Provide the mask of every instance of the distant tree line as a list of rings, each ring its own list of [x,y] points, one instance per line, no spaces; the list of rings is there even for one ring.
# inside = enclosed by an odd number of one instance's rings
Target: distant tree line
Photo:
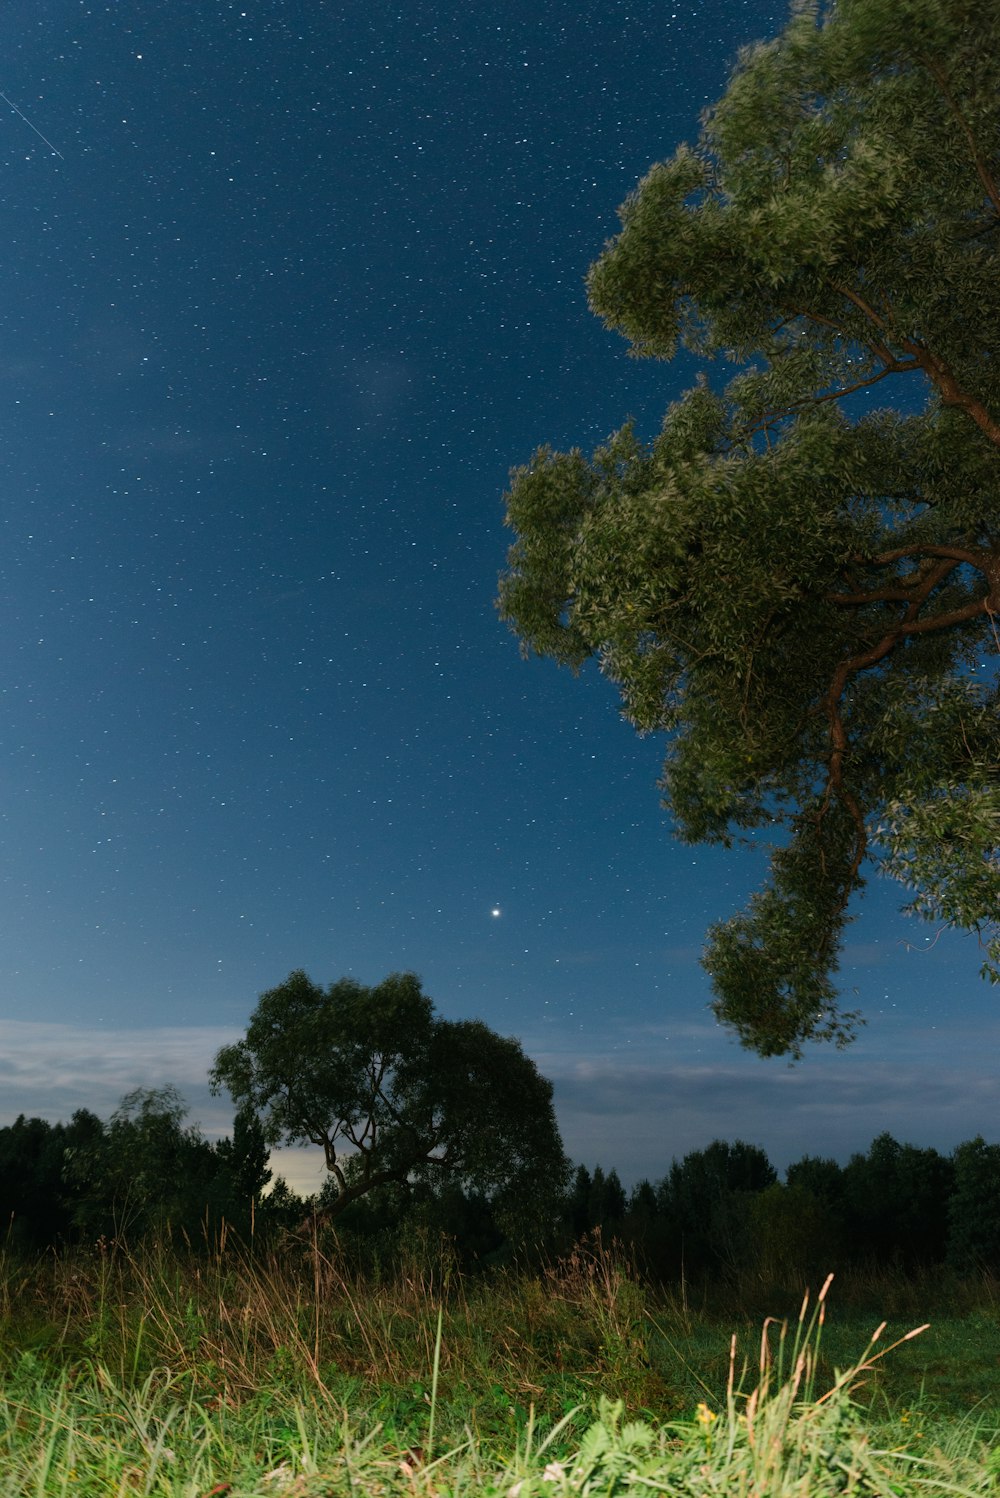
[[[751,1271],[778,1282],[813,1279],[833,1269],[875,1263],[910,1272],[942,1265],[957,1272],[1000,1271],[1000,1146],[976,1137],[947,1154],[906,1144],[884,1133],[846,1163],[808,1155],[788,1167],[782,1182],[763,1149],[741,1141],[716,1141],[673,1162],[662,1179],[625,1189],[616,1170],[579,1165],[557,1200],[540,1197],[538,1214],[523,1213],[518,1236],[510,1232],[500,1202],[455,1182],[391,1181],[355,1201],[335,1219],[339,1248],[360,1262],[387,1267],[418,1245],[448,1240],[466,1268],[490,1266],[527,1247],[555,1254],[599,1231],[605,1244],[617,1240],[633,1254],[639,1269],[658,1281],[725,1277]],[[334,1180],[314,1197],[301,1199],[280,1178],[272,1183],[262,1125],[251,1108],[238,1110],[230,1136],[213,1143],[185,1120],[187,1110],[175,1088],[130,1092],[107,1121],[81,1109],[65,1125],[22,1116],[0,1132],[0,1202],[8,1245],[27,1250],[102,1240],[126,1245],[164,1233],[196,1250],[223,1240],[271,1242],[312,1222],[322,1225],[341,1188]]]
[[[191,1239],[220,1231],[224,1222],[239,1233],[248,1232],[271,1175],[260,1123],[249,1110],[237,1111],[231,1136],[212,1144],[196,1126],[184,1125],[187,1109],[175,1087],[129,1092],[106,1123],[89,1110],[77,1110],[68,1124],[21,1116],[10,1126],[0,1130],[0,1203],[7,1240],[17,1246],[35,1248],[76,1241],[135,1241],[169,1227]]]
[[[214,1091],[228,1090],[236,1108],[231,1136],[213,1143],[186,1120],[186,1106],[174,1087],[129,1092],[107,1122],[82,1109],[66,1125],[22,1116],[0,1132],[0,1227],[11,1246],[35,1250],[63,1244],[129,1244],[165,1234],[195,1250],[232,1241],[269,1244],[284,1235],[336,1235],[338,1250],[363,1266],[391,1269],[420,1249],[439,1254],[442,1239],[467,1269],[530,1254],[560,1254],[590,1235],[620,1242],[645,1274],[660,1281],[744,1275],[791,1282],[869,1261],[909,1270],[944,1265],[955,1271],[1000,1270],[1000,1147],[976,1137],[947,1156],[881,1136],[845,1165],[808,1155],[788,1168],[783,1183],[764,1152],[752,1144],[717,1141],[674,1162],[658,1184],[644,1179],[627,1195],[615,1170],[572,1168],[559,1138],[550,1085],[516,1040],[499,1036],[481,1022],[440,1018],[414,974],[393,974],[372,988],[346,977],[323,988],[298,969],[260,997],[242,1041],[220,1049],[209,1077]],[[320,1193],[304,1201],[268,1169],[270,1147],[310,1143],[321,1152],[329,1174]]]
[[[855,1153],[845,1166],[832,1159],[807,1155],[789,1166],[782,1182],[762,1149],[745,1143],[717,1141],[674,1162],[660,1182],[641,1181],[627,1195],[615,1171],[577,1169],[569,1199],[569,1226],[576,1237],[596,1230],[631,1246],[641,1267],[657,1279],[716,1277],[755,1271],[770,1280],[814,1279],[833,1269],[872,1264],[912,1271],[942,1265],[961,1273],[1000,1269],[1000,1147],[979,1137],[959,1145],[950,1155],[900,1142],[882,1132],[864,1153]]]

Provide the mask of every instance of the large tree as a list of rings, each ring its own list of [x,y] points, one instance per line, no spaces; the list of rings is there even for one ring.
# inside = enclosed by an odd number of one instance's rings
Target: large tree
[[[296,970],[279,986],[262,994],[242,1040],[219,1051],[211,1075],[213,1091],[226,1087],[239,1107],[252,1107],[261,1118],[268,1144],[311,1143],[321,1148],[335,1188],[327,1215],[333,1218],[359,1198],[380,1187],[421,1181],[436,1185],[458,1185],[490,1196],[501,1225],[512,1231],[536,1224],[559,1202],[568,1170],[552,1106],[552,1088],[514,1039],[499,1036],[480,1021],[448,1021],[437,1016],[416,975],[394,973],[372,988],[346,977],[324,989]]]
[[[724,98],[705,116],[700,141],[653,168],[621,209],[622,229],[589,272],[591,307],[641,355],[671,360],[681,347],[705,362],[697,384],[669,409],[658,438],[643,446],[628,425],[591,458],[542,448],[513,477],[507,516],[517,535],[501,585],[500,609],[527,648],[576,668],[591,655],[620,687],[625,712],[640,730],[668,732],[663,792],[682,839],[724,843],[761,827],[773,842],[769,880],[744,911],[712,928],[705,957],[718,1017],[759,1053],[797,1055],[808,1039],[850,1039],[857,1016],[839,1011],[834,976],[849,902],[872,867],[903,881],[917,915],[980,934],[988,977],[1000,977],[1000,789],[996,657],[1000,561],[1000,8],[976,0],[799,0],[782,36],[743,52]]]

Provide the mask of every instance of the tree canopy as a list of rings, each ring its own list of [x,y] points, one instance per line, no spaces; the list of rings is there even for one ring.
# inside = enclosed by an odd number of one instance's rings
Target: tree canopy
[[[718,1017],[759,1053],[798,1055],[807,1040],[850,1040],[858,1017],[839,1009],[835,975],[849,904],[872,868],[896,878],[910,891],[909,909],[937,924],[979,932],[987,977],[1000,978],[1000,763],[996,672],[1000,569],[1000,10],[969,0],[799,0],[782,35],[743,52],[723,99],[705,115],[700,140],[652,169],[621,209],[621,231],[589,271],[591,308],[630,340],[633,354],[671,360],[681,348],[705,362],[696,386],[670,407],[658,437],[646,446],[627,424],[591,457],[542,448],[512,477],[507,519],[515,531],[499,607],[526,648],[576,668],[591,656],[620,688],[625,713],[640,730],[668,732],[662,789],[682,840],[724,843],[762,831],[771,844],[770,877],[743,911],[711,928],[705,956]]]
[[[417,1181],[461,1186],[490,1196],[500,1224],[511,1231],[555,1208],[565,1184],[567,1167],[552,1105],[552,1088],[514,1039],[499,1036],[480,1021],[450,1021],[437,1017],[415,974],[393,974],[372,988],[346,977],[323,988],[297,970],[279,986],[262,994],[242,1040],[219,1051],[210,1076],[214,1091],[226,1087],[239,1107],[252,1107],[261,1118],[267,1143],[312,1143],[320,1147],[336,1187],[326,1209],[332,1218],[359,1198],[380,1187]]]

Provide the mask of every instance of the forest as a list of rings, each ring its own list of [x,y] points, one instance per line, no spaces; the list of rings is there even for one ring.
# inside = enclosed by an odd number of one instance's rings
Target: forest
[[[1000,1273],[1000,1147],[977,1136],[947,1154],[898,1141],[885,1132],[845,1163],[807,1154],[779,1176],[763,1150],[750,1143],[717,1141],[666,1164],[662,1178],[625,1189],[614,1167],[577,1165],[562,1192],[523,1214],[517,1238],[503,1232],[489,1196],[456,1183],[390,1182],[353,1203],[336,1221],[337,1243],[354,1262],[391,1268],[409,1256],[414,1238],[445,1240],[466,1272],[481,1272],[527,1257],[564,1254],[590,1235],[621,1246],[644,1277],[658,1284],[738,1279],[751,1271],[768,1284],[804,1283],[838,1269],[893,1266],[906,1273],[940,1267],[959,1274]],[[299,1198],[281,1178],[272,1182],[262,1128],[251,1110],[238,1110],[231,1135],[213,1143],[185,1120],[186,1108],[175,1088],[128,1094],[108,1121],[81,1110],[66,1124],[22,1117],[0,1131],[0,1192],[9,1247],[29,1252],[111,1243],[137,1245],[150,1234],[165,1234],[194,1247],[214,1246],[223,1235],[273,1245],[314,1220],[323,1225],[336,1192],[332,1184],[310,1199]]]

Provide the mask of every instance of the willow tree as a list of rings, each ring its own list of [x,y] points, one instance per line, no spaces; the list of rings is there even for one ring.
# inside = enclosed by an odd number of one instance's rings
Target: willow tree
[[[500,1036],[480,1021],[451,1021],[437,1017],[415,974],[392,974],[372,988],[346,977],[323,988],[297,969],[279,986],[261,995],[242,1040],[220,1049],[209,1077],[213,1091],[228,1090],[238,1107],[259,1117],[267,1144],[312,1144],[321,1148],[331,1183],[325,1216],[332,1220],[361,1197],[388,1186],[456,1186],[487,1195],[501,1228],[510,1235],[544,1231],[559,1210],[568,1171],[552,1103],[553,1089],[515,1039]]]
[[[724,97],[704,118],[701,139],[650,170],[620,211],[622,229],[590,270],[591,308],[630,340],[634,355],[670,360],[683,348],[705,362],[697,384],[669,409],[656,441],[644,446],[627,425],[591,457],[542,448],[512,478],[507,517],[515,532],[499,606],[526,648],[575,667],[592,655],[620,688],[625,713],[640,730],[668,733],[663,789],[681,839],[725,843],[763,828],[772,844],[769,878],[744,911],[711,928],[705,956],[718,1017],[761,1054],[798,1054],[809,1039],[850,1040],[858,1017],[838,1008],[835,972],[850,902],[873,868],[903,881],[911,910],[941,925],[979,931],[986,976],[1000,978],[1000,789],[996,658],[1000,555],[1000,9],[977,0],[845,0],[797,5],[783,35],[743,52]]]

